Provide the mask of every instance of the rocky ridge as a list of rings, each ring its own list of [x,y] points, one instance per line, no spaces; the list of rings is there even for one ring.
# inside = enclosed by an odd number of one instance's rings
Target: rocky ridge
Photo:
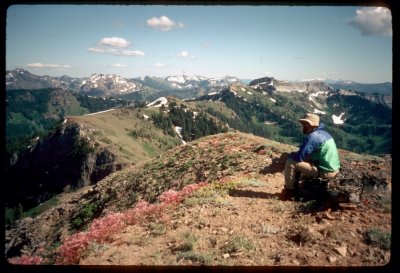
[[[65,197],[63,203],[35,218],[26,218],[18,221],[13,228],[6,230],[6,257],[24,255],[42,255],[48,263],[53,263],[56,246],[71,234],[85,229],[94,218],[100,218],[112,213],[125,211],[134,206],[140,199],[155,204],[161,194],[169,190],[179,190],[192,183],[209,182],[211,189],[202,195],[195,195],[185,203],[163,213],[162,217],[148,218],[115,234],[110,242],[94,242],[79,260],[81,264],[171,265],[176,264],[243,265],[379,265],[387,264],[390,258],[389,246],[368,237],[379,228],[381,232],[390,232],[391,220],[391,157],[363,156],[340,150],[342,166],[341,172],[332,183],[335,188],[359,198],[316,202],[312,200],[296,202],[280,200],[280,192],[283,187],[282,170],[286,153],[296,148],[244,133],[227,133],[205,137],[187,145],[174,148],[154,159],[114,173],[93,186],[88,187],[81,192]],[[221,184],[223,191],[213,192]],[[184,248],[192,240],[191,247]]]

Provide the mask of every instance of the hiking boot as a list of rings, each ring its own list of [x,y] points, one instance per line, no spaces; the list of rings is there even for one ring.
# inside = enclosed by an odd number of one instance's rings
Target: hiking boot
[[[299,199],[298,191],[295,189],[283,189],[281,193],[280,200],[285,201],[289,200],[298,201]]]

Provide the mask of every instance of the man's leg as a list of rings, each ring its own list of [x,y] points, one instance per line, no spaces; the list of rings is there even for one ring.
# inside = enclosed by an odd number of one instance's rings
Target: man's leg
[[[297,162],[290,158],[286,161],[284,173],[285,177],[285,189],[295,189],[299,181],[300,176],[302,173],[308,176],[314,177],[318,177],[318,170],[316,166],[314,166],[307,162]]]
[[[315,166],[314,166],[307,162],[298,162],[295,164],[295,168],[297,172],[298,171],[308,176],[313,177],[318,177],[319,173],[318,168]]]
[[[284,172],[285,182],[284,188],[289,190],[293,190],[295,189],[300,177],[300,173],[297,171],[296,170],[296,166],[297,162],[290,158],[286,160]]]
[[[335,177],[339,172],[339,170],[338,170],[334,172],[322,172],[320,173],[320,177],[323,178],[330,179]]]

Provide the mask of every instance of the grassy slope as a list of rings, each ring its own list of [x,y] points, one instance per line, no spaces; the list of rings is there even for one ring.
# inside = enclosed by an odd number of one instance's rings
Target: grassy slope
[[[153,125],[151,121],[144,118],[143,114],[150,115],[150,110],[130,109],[117,109],[108,112],[85,116],[75,116],[67,117],[68,120],[79,123],[85,130],[91,140],[99,149],[106,148],[118,157],[119,163],[135,163],[152,158],[164,151],[177,145],[181,142],[178,137],[165,136],[160,130]],[[135,137],[130,133],[136,132]]]

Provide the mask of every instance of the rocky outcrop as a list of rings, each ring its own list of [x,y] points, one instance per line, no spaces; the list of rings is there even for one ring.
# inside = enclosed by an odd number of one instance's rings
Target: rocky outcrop
[[[62,192],[66,189],[77,189],[89,185],[94,184],[109,174],[123,167],[114,163],[117,157],[106,149],[96,149],[89,138],[86,135],[84,130],[78,124],[67,122],[55,131],[45,138],[38,140],[18,158],[7,174],[6,179],[11,189],[5,200],[9,208],[21,204],[25,210],[36,206],[57,194]]]
[[[319,81],[311,82],[304,82],[298,83],[294,82],[282,81],[275,79],[272,77],[263,77],[250,81],[249,86],[261,88],[266,91],[290,92],[294,91],[303,92],[310,92],[329,91],[334,89],[323,82],[317,82]]]
[[[309,92],[330,91],[331,89],[329,86],[322,82],[306,82],[302,83],[282,82],[275,82],[275,87],[278,92],[288,92],[292,91]]]

